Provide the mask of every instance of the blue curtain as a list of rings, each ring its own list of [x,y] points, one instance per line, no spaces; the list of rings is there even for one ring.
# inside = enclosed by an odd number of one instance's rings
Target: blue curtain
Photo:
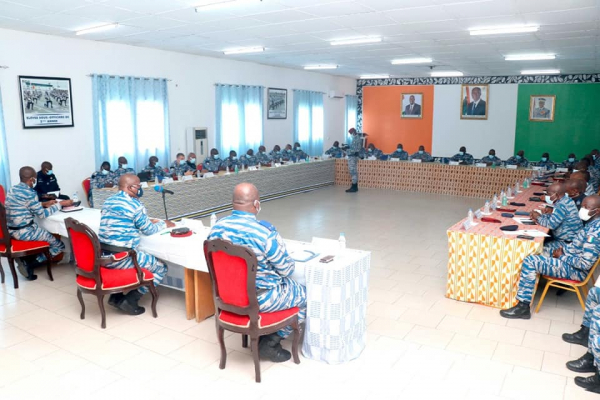
[[[324,113],[323,108],[323,93],[301,90],[293,90],[294,98],[294,141],[299,143],[304,151],[311,156],[323,154]]]
[[[4,118],[3,113],[2,98],[1,89],[0,92],[0,183],[5,189],[7,192],[10,188],[11,183],[10,178],[10,171],[8,155],[7,146],[7,136],[5,128]]]
[[[344,136],[345,138],[349,137],[348,130],[354,127],[358,129],[356,126],[357,120],[357,112],[358,96],[354,95],[346,95],[345,98],[346,102],[345,117],[345,129]]]
[[[248,149],[252,149],[256,152],[259,146],[263,144],[263,109],[264,87],[260,86],[251,86],[216,84],[216,147],[224,157],[229,155],[230,150],[234,150],[239,156],[246,153]]]
[[[145,167],[150,156],[157,156],[162,167],[168,166],[170,159],[169,120],[167,81],[163,79],[156,79],[101,75],[92,75],[94,133],[95,138],[96,168],[104,161],[110,161],[112,169],[116,169],[118,157],[123,156],[127,158],[129,166],[133,168],[138,172]]]

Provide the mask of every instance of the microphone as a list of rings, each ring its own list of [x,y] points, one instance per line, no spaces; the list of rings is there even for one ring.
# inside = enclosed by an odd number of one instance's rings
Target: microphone
[[[164,193],[172,195],[174,194],[174,192],[170,190],[166,189],[162,186],[158,185],[155,185],[154,188],[155,191],[160,193]]]

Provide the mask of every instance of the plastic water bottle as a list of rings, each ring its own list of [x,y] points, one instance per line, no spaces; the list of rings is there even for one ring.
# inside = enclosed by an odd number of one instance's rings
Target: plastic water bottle
[[[508,201],[506,193],[503,191],[502,190],[501,197],[501,202],[502,206],[506,206],[508,205]]]
[[[342,249],[346,249],[346,238],[344,233],[342,232],[340,235],[338,240],[339,244],[339,249],[344,250]]]
[[[306,162],[309,163],[310,162],[310,158],[308,155],[306,158]]]
[[[234,168],[234,173],[237,174],[239,173],[239,169],[237,163]]]
[[[511,187],[510,186],[507,188],[506,195],[508,197],[514,197],[511,195],[513,195]]]
[[[529,188],[529,178],[525,178],[523,182],[523,188],[525,189]]]
[[[213,212],[211,215],[210,221],[210,225],[212,228],[216,224],[217,220],[216,214]]]
[[[77,192],[76,192],[72,195],[71,199],[73,202],[77,202],[79,201]]]
[[[495,193],[494,195],[491,206],[491,210],[495,211],[497,208],[498,197]]]
[[[489,214],[490,212],[490,202],[486,200],[484,207],[484,212],[485,214]]]
[[[514,193],[516,194],[519,193],[520,186],[518,182],[516,182],[515,185],[515,189]]]
[[[473,213],[472,209],[469,209],[468,214],[468,219],[469,223],[473,224]]]

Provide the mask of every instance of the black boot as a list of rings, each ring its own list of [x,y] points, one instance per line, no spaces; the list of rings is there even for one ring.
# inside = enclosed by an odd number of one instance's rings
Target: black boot
[[[122,302],[125,297],[126,296],[122,293],[114,293],[109,296],[108,304],[114,307],[119,308],[120,303]]]
[[[594,366],[594,358],[592,354],[588,350],[583,356],[576,360],[570,361],[566,363],[567,368],[572,371],[577,372],[584,373],[591,372],[595,372],[596,368]]]
[[[138,305],[138,302],[142,295],[138,290],[133,290],[126,294],[118,306],[119,309],[130,315],[139,315],[145,313],[145,308]]]
[[[259,355],[261,359],[268,360],[272,362],[277,363],[288,361],[291,357],[291,353],[287,350],[283,349],[280,343],[282,339],[278,334],[274,333],[267,336],[260,337],[259,342]]]
[[[345,191],[348,193],[353,193],[358,191],[358,185],[356,184],[352,184],[351,188]]]
[[[578,344],[587,348],[588,346],[589,328],[583,325],[582,324],[580,330],[572,334],[566,333],[562,335],[562,339],[566,342],[574,344]]]
[[[514,319],[531,319],[530,305],[529,303],[519,302],[517,305],[509,309],[500,311],[500,315],[505,318]]]
[[[33,281],[37,279],[37,275],[33,274],[35,264],[37,264],[34,257],[25,257],[20,259],[18,258],[16,259],[17,267],[18,271],[28,280]]]
[[[600,389],[600,376],[597,370],[596,370],[594,374],[594,375],[587,377],[579,377],[579,376],[574,379],[575,384],[588,390],[593,389],[597,390]]]

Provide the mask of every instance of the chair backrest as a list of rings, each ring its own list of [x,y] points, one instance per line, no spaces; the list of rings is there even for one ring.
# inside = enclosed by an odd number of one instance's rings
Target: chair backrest
[[[213,292],[216,308],[228,311],[241,315],[248,315],[253,320],[257,320],[259,308],[256,292],[256,274],[258,266],[256,255],[249,248],[239,245],[235,245],[228,241],[219,239],[204,241],[204,251],[213,287]]]
[[[6,193],[4,188],[1,184],[0,186],[0,204],[4,205],[5,203],[6,197]]]
[[[72,252],[74,255],[76,263],[76,274],[95,279],[99,288],[102,280],[101,279],[99,270],[100,264],[101,250],[99,241],[94,231],[86,225],[79,222],[72,218],[66,218],[65,223],[71,245]]]
[[[6,255],[10,256],[11,248],[11,243],[10,234],[8,230],[6,214],[6,210],[3,201],[0,205],[0,244],[3,244],[5,247]]]
[[[588,273],[588,274],[583,282],[582,280],[582,285],[587,285],[588,281],[592,278],[596,269],[600,263],[600,257],[599,257],[594,264]]]
[[[82,186],[86,195],[86,198],[88,198],[91,187],[91,179],[89,178],[87,178],[82,181]]]

